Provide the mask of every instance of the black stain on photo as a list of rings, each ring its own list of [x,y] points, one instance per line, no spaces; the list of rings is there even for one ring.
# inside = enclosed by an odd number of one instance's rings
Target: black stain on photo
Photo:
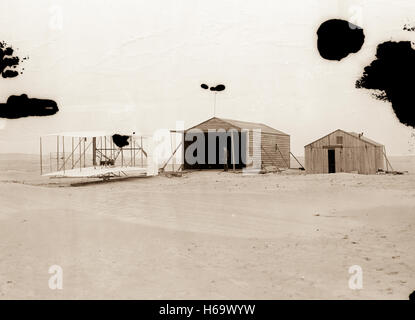
[[[59,110],[56,102],[52,100],[42,99],[30,98],[25,94],[21,94],[23,95],[17,96],[12,95],[8,98],[6,103],[0,103],[0,118],[15,119],[24,117],[41,116],[48,116],[56,114]]]
[[[206,89],[204,90],[209,89],[209,86],[205,84],[201,84],[201,88]]]
[[[415,27],[408,24],[405,24],[403,28],[404,31],[408,31],[412,32],[415,31]]]
[[[335,60],[339,61],[348,56],[349,54],[358,52],[361,48],[364,42],[365,36],[362,28],[344,20],[336,19],[331,19],[321,24],[317,32],[318,37],[317,44],[318,51],[323,58],[329,60]]]
[[[367,89],[380,90],[379,94],[374,92],[373,96],[380,100],[390,102],[395,113],[400,122],[408,126],[415,127],[415,92],[414,88],[415,70],[415,52],[410,41],[395,42],[389,41],[378,45],[377,49],[376,58],[370,65],[365,67],[363,75],[356,83],[356,88],[363,88]]]
[[[128,139],[131,137],[122,135],[116,134],[114,134],[112,137],[112,139],[114,143],[117,147],[122,148],[129,145]]]
[[[6,43],[4,41],[0,41],[0,72],[3,78],[11,78],[16,77],[19,75],[19,71],[17,70],[16,70],[22,60],[26,60],[29,58],[25,57],[21,60],[18,56],[14,56],[14,49]],[[23,72],[21,71],[20,70],[20,75]]]
[[[224,91],[226,87],[224,86],[226,85],[220,84],[214,87],[211,87],[210,90],[213,91],[218,91],[216,92]]]

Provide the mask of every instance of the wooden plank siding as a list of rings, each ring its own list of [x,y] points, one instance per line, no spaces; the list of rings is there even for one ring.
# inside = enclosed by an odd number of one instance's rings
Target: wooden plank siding
[[[262,163],[264,167],[271,166],[275,166],[278,168],[289,168],[290,160],[290,136],[284,135],[277,135],[265,133],[261,133],[261,157]]]
[[[336,172],[356,172],[362,174],[375,174],[378,169],[384,169],[385,166],[383,152],[383,146],[374,144],[358,138],[342,130],[336,130],[336,131],[306,146],[305,147],[305,167],[307,173],[329,173],[328,162],[328,150],[335,150],[335,162]],[[338,143],[337,137],[342,137],[342,144]]]

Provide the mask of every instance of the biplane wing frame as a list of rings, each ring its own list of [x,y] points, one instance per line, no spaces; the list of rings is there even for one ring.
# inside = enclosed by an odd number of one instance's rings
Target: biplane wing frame
[[[41,175],[53,178],[97,178],[105,180],[127,176],[131,173],[147,174],[146,166],[148,166],[148,153],[144,150],[143,137],[137,137],[133,135],[128,135],[129,139],[129,145],[122,148],[115,145],[110,135],[104,134],[78,134],[74,135],[68,134],[55,134],[49,136],[56,136],[56,152],[50,152],[49,157],[49,173],[44,173],[43,152],[43,145],[42,136],[40,139],[40,167]],[[67,137],[71,140],[69,153],[65,153],[65,145],[67,145]],[[91,166],[87,166],[87,158],[92,157]]]

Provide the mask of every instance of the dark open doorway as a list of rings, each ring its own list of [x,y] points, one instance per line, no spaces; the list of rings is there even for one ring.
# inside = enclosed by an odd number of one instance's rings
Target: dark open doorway
[[[328,167],[329,173],[334,173],[336,172],[335,159],[335,150],[333,149],[329,150],[328,151]]]

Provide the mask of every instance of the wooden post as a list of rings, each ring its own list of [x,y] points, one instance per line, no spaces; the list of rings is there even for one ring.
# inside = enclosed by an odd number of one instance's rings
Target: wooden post
[[[185,133],[183,130],[182,139],[182,146],[183,150],[182,153],[182,164],[184,170],[185,162]]]
[[[387,171],[389,171],[388,166],[388,164],[391,169],[391,171],[395,171],[394,170],[392,166],[387,157],[386,152],[386,147],[383,148],[383,153],[385,158],[387,167]]]
[[[133,137],[131,134],[130,139],[130,152],[131,162],[131,166],[133,166]]]
[[[82,143],[82,138],[79,138],[79,156],[80,168],[80,172],[82,168],[82,151],[81,147]]]
[[[104,138],[104,146],[105,150],[104,153],[105,157],[105,161],[109,160],[108,159],[107,154],[107,140],[105,135]]]
[[[234,132],[232,129],[231,134],[231,146],[232,158],[233,170],[235,173],[235,158],[234,141]]]
[[[123,149],[121,148],[120,147],[121,151],[121,160],[122,164],[121,162],[121,167],[123,167],[124,163]]]
[[[74,137],[71,138],[72,142],[72,152],[71,156],[72,162],[72,169],[74,169]]]
[[[108,138],[110,139],[110,144],[111,152],[110,150],[111,158],[113,161],[114,159],[115,154],[114,151],[114,147],[113,143],[112,138]]]
[[[59,136],[57,136],[57,170],[55,171],[59,171]]]
[[[42,137],[40,137],[40,171],[41,175],[43,174],[42,161]]]
[[[99,148],[100,146],[100,159],[99,157],[100,161],[100,165],[101,165],[102,159],[102,155],[103,141],[101,136],[99,142],[100,143]]]
[[[143,167],[143,138],[141,135],[141,147],[140,145],[141,151],[141,167]]]
[[[283,161],[287,168],[288,169],[290,168],[290,164],[285,161],[287,160],[285,160],[283,155],[281,151],[278,146],[278,144],[276,144],[276,148],[278,152],[279,151],[280,154]]]
[[[294,155],[294,154],[290,152],[290,153],[297,162],[301,167],[304,171],[306,169],[304,167]]]
[[[136,156],[136,151],[135,142],[133,138],[132,144],[134,149],[133,154],[134,155],[133,158],[133,165],[135,168],[136,162],[135,160]]]
[[[167,166],[170,161],[174,156],[178,150],[180,148],[181,144],[179,144],[176,149],[172,152],[172,154],[165,163],[162,167],[161,169],[164,171],[165,167]]]
[[[65,165],[66,161],[65,156],[65,150],[64,143],[65,139],[64,141],[64,136],[62,136],[62,144],[63,160],[63,170],[65,174]]]
[[[217,92],[215,92],[214,95],[214,117],[216,117],[216,98]]]
[[[170,132],[171,138],[171,148],[172,154],[174,151],[175,149],[173,145],[173,140],[174,140]],[[173,173],[175,171],[174,168],[174,154],[173,154],[172,161],[172,169]]]
[[[112,155],[111,159],[114,159],[114,165],[115,163],[115,150],[116,152],[112,137],[110,138],[111,144],[111,151]]]
[[[99,137],[99,146],[100,150],[99,157],[99,165],[101,165],[102,157],[102,137]]]
[[[84,169],[86,166],[86,160],[85,162],[86,156],[86,151],[85,147],[86,141],[87,138],[85,138],[87,137],[83,138],[83,142],[84,142],[83,147],[83,151],[84,165]]]
[[[93,153],[92,158],[93,156],[93,165],[95,168],[97,164],[96,159],[96,151],[97,147],[96,142],[96,137],[93,137],[93,142],[92,140],[93,146]]]

